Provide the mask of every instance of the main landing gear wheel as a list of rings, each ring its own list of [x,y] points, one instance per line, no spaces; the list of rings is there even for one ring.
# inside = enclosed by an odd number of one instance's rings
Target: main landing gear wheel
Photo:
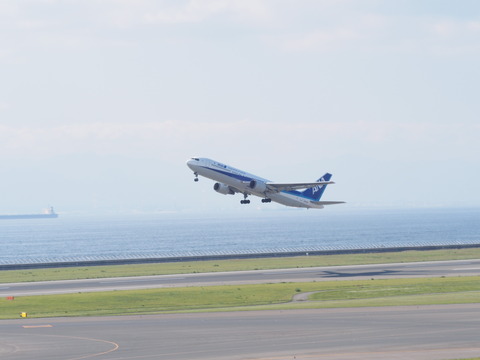
[[[263,204],[264,203],[270,203],[272,200],[269,198],[265,198],[261,200]]]
[[[243,204],[250,204],[250,200],[247,199],[248,195],[247,193],[244,193],[244,200],[241,200],[240,203]]]

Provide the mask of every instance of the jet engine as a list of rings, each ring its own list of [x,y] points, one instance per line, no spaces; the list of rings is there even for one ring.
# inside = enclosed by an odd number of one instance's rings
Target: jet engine
[[[235,193],[229,186],[221,183],[219,183],[218,182],[214,184],[214,190],[219,193],[225,195],[234,195]]]
[[[255,192],[263,193],[266,191],[267,187],[265,183],[261,181],[253,180],[251,180],[248,186],[251,189],[257,191]]]

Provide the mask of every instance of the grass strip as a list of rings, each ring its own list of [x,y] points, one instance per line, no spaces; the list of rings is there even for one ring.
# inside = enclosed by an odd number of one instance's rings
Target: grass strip
[[[258,270],[285,268],[295,268],[329,266],[414,262],[452,260],[475,259],[480,258],[480,248],[471,248],[467,249],[457,249],[422,251],[412,251],[381,253],[368,253],[340,255],[305,256],[281,258],[261,258],[234,260],[223,260],[165,263],[129,265],[94,266],[90,267],[55,268],[28,270],[6,270],[0,271],[0,283],[84,279],[136,276],[215,272],[227,271]]]
[[[234,285],[205,287],[169,288],[143,290],[69,294],[20,297],[13,300],[0,299],[0,319],[16,318],[24,311],[31,317],[86,316],[95,316],[160,313],[169,312],[226,311],[313,308],[355,307],[372,306],[476,303],[480,301],[480,277],[456,277],[454,278],[428,278],[322,282],[267,284],[232,286]],[[300,292],[318,292],[310,297],[312,301],[291,302],[293,295]]]

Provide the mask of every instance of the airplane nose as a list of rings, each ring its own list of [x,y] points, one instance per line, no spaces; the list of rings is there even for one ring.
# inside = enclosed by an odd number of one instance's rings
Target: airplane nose
[[[198,161],[192,158],[192,159],[187,160],[186,165],[187,163],[187,165],[190,169],[195,170],[193,169],[197,166],[198,162]]]

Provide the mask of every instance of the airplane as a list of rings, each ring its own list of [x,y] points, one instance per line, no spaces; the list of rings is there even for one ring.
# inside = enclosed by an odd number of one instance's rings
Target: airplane
[[[331,205],[345,203],[342,201],[320,201],[327,185],[335,183],[330,180],[333,174],[327,173],[325,174],[315,182],[303,183],[276,183],[213,160],[206,158],[193,157],[187,161],[187,166],[193,171],[195,176],[194,181],[197,183],[199,175],[217,181],[214,185],[214,190],[219,193],[225,195],[233,195],[237,193],[242,193],[245,198],[239,202],[242,204],[249,204],[250,200],[247,199],[249,195],[254,195],[262,198],[262,203],[269,203],[273,201],[286,206],[302,208],[313,208],[322,209],[326,205]],[[306,189],[302,191],[297,191],[300,189]]]

